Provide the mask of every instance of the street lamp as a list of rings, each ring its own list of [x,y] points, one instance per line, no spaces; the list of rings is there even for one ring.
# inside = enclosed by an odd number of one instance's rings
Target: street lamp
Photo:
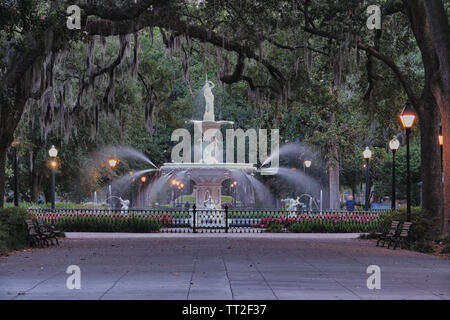
[[[392,153],[392,188],[391,205],[391,209],[395,211],[396,205],[396,189],[395,168],[395,155],[400,145],[400,144],[399,140],[395,137],[389,142],[389,148],[391,149]]]
[[[236,188],[238,184],[238,183],[239,182],[235,181],[231,183],[230,186],[232,190],[233,195],[232,198],[233,203],[233,207],[236,207],[236,194],[237,196],[236,190],[237,192]]]
[[[51,169],[52,191],[51,208],[53,212],[55,209],[55,171],[58,164],[56,158],[58,154],[58,150],[56,149],[54,145],[52,145],[52,146],[48,152],[51,159],[50,163]]]
[[[312,163],[311,160],[305,160],[304,163],[305,167],[308,168],[310,167]]]
[[[304,163],[304,174],[305,172],[305,168],[310,168],[312,163],[312,161],[310,160],[305,160]],[[310,202],[311,202],[311,195],[310,195],[311,191],[311,183],[309,179],[308,182],[308,188],[307,192],[310,196]]]
[[[365,210],[367,211],[369,208],[369,159],[371,158],[372,154],[372,153],[368,146],[367,146],[363,153],[363,155],[366,160],[365,180],[366,187],[365,192]]]
[[[140,178],[141,184],[139,186],[139,190],[138,190],[141,208],[144,208],[144,198],[143,194],[142,187],[145,183],[147,180],[147,176],[141,176]]]
[[[408,222],[411,220],[411,203],[410,180],[410,157],[409,136],[416,117],[414,110],[411,107],[408,101],[407,101],[403,110],[400,116],[401,121],[402,125],[405,130],[406,134],[406,140],[407,152],[406,156],[407,164],[407,205],[406,218]]]
[[[119,161],[118,159],[114,158],[109,158],[108,161],[109,166],[112,168],[116,167],[118,165]]]

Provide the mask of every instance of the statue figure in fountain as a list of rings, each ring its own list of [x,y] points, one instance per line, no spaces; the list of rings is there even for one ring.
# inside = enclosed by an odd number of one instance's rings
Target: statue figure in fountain
[[[119,198],[119,202],[120,201],[122,208],[121,206],[121,210],[123,210],[127,211],[129,209],[130,201],[130,200]]]
[[[205,200],[203,204],[205,208],[205,209],[210,210],[214,210],[216,209],[216,205],[211,197],[211,194],[210,196],[209,194],[208,199]]]
[[[297,210],[297,206],[300,205],[300,198],[298,197],[295,199],[290,198],[284,199],[283,198],[282,202],[287,202],[288,204],[288,208],[285,210],[290,211],[295,211]]]
[[[205,99],[206,102],[205,111],[203,118],[204,121],[214,121],[215,117],[214,116],[214,96],[212,92],[212,90],[215,86],[213,82],[206,80],[205,84],[203,88],[203,92]]]

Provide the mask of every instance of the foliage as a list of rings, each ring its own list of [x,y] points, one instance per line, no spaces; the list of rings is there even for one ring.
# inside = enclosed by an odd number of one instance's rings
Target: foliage
[[[72,208],[76,209],[81,208],[79,209],[86,208],[109,208],[108,204],[103,203],[83,202],[85,203],[63,202],[55,202],[55,208],[57,209],[61,209]],[[22,208],[46,208],[50,209],[51,207],[51,203],[43,203],[37,204],[39,203],[25,202],[19,202],[19,207]],[[8,203],[4,206],[7,208],[11,208],[15,206],[11,203]]]
[[[438,225],[435,220],[439,218],[430,213],[426,210],[419,207],[412,207],[411,212],[411,221],[412,223],[409,240],[413,247],[417,244],[424,242],[430,242],[435,240],[439,238],[439,230],[437,227]],[[380,215],[380,227],[378,231],[382,232],[386,232],[389,228],[393,220],[399,221],[402,223],[406,221],[406,208],[399,208],[401,209],[384,214]]]
[[[281,224],[277,224],[276,223],[269,225],[265,230],[265,232],[269,232],[278,233],[282,231],[283,226]]]
[[[72,217],[64,217],[53,221],[53,224],[62,231],[67,232],[121,232],[144,233],[157,232],[166,219],[161,218],[161,220],[154,218],[128,217],[122,217],[118,216],[112,217],[100,216],[102,217],[88,216],[76,216]]]
[[[17,208],[6,208],[0,209],[0,253],[5,253],[10,250],[16,250],[25,248],[29,245],[27,238],[28,230],[25,224],[25,220],[31,218],[31,217],[24,208]]]
[[[289,232],[304,233],[309,233],[318,232],[329,233],[370,232],[375,230],[379,227],[378,214],[359,214],[355,213],[339,214],[323,214],[319,215],[309,214],[301,214],[297,217],[290,218],[283,215],[277,218],[262,218],[261,221],[260,226],[264,228],[270,228],[275,230],[279,227],[272,227],[272,225],[278,225],[286,228]]]

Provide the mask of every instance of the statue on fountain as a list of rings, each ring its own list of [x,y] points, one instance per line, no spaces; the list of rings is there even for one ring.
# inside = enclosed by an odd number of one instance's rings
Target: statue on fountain
[[[284,202],[288,203],[288,208],[285,210],[290,211],[295,211],[297,210],[297,206],[301,204],[299,196],[295,199],[290,198],[284,199],[281,201]]]
[[[208,210],[213,210],[217,209],[217,205],[213,200],[211,197],[211,195],[208,195],[208,199],[206,199],[203,203],[205,209]]]
[[[213,82],[206,80],[205,83],[204,87],[203,92],[205,99],[206,102],[205,111],[203,118],[204,121],[214,121],[215,117],[214,116],[214,96],[212,92],[212,90],[215,86]]]
[[[121,206],[121,210],[123,210],[128,211],[130,203],[130,200],[125,199],[125,200],[119,197],[119,200],[122,207]]]

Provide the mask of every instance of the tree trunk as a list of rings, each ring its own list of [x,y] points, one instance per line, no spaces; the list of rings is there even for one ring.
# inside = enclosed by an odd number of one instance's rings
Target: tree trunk
[[[450,218],[450,108],[449,103],[450,97],[447,97],[447,104],[446,108],[441,109],[442,124],[443,138],[444,143],[443,152],[443,160],[444,182],[444,197],[443,220],[443,225],[442,232],[446,232],[448,229],[448,221]]]
[[[450,27],[443,3],[439,0],[404,0],[405,8],[415,37],[421,52],[425,75],[425,83],[422,95],[423,109],[423,115],[419,104],[418,108],[419,116],[424,117],[420,128],[428,131],[422,134],[423,140],[421,145],[422,160],[431,161],[431,163],[422,162],[424,185],[423,191],[424,199],[427,198],[425,206],[430,207],[435,214],[441,217],[440,227],[442,232],[446,232],[447,220],[450,216],[450,162],[449,148],[445,148],[445,143],[450,140],[450,58]],[[439,109],[440,111],[444,142],[444,193],[436,187],[442,183],[439,175],[439,184],[435,168],[430,178],[426,176],[427,166],[431,165],[434,167],[440,155],[440,151],[437,146],[438,125],[432,119]],[[439,202],[444,208],[441,213],[433,210],[440,210],[438,206],[428,203],[432,201]],[[433,179],[433,183],[425,186],[425,182]],[[430,100],[431,92],[434,99],[432,104]],[[433,123],[427,123],[428,118]],[[441,199],[437,198],[440,193]]]
[[[37,203],[39,198],[40,192],[40,184],[41,176],[40,176],[38,171],[37,168],[34,167],[34,169],[32,173],[32,190],[31,201],[35,203]]]
[[[6,179],[5,171],[6,167],[6,160],[7,148],[1,148],[0,146],[0,207],[3,207],[4,204]]]
[[[340,196],[339,191],[340,187],[339,172],[339,163],[337,160],[335,163],[330,165],[329,170],[329,179],[330,201],[330,209],[340,209]]]
[[[439,128],[441,117],[434,98],[426,86],[424,90],[424,95],[419,104],[418,112],[420,121],[421,147],[421,162],[422,194],[422,207],[426,209],[433,215],[439,217],[440,223],[442,218],[443,201],[441,171],[440,147],[438,142]]]

